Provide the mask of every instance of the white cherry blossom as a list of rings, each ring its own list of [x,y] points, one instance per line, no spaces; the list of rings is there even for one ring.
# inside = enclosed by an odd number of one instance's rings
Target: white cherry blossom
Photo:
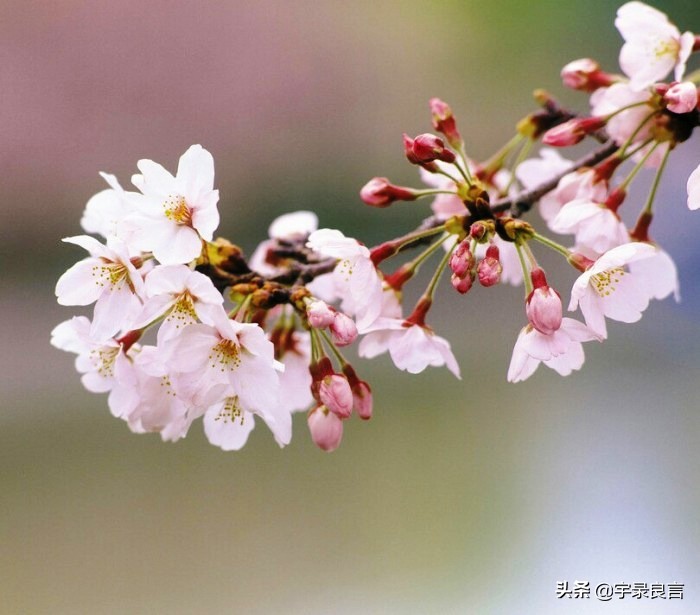
[[[660,251],[654,244],[639,242],[630,242],[612,249],[601,256],[575,282],[572,289],[569,311],[580,307],[588,327],[601,338],[607,338],[606,317],[621,322],[630,323],[638,321],[647,307],[650,299],[665,296],[670,293],[668,281],[657,277],[655,268],[651,262],[648,267],[640,266],[642,260],[659,257]]]
[[[185,326],[199,321],[214,326],[216,318],[222,313],[223,296],[216,289],[208,277],[196,271],[190,270],[186,265],[156,266],[145,278],[145,294],[147,298],[139,315],[134,319],[133,328],[141,328],[165,314],[165,317],[159,331],[159,340],[171,337]]]
[[[62,241],[80,246],[89,252],[90,257],[80,261],[67,270],[58,280],[55,290],[58,303],[62,305],[89,305],[95,302],[94,317],[91,327],[91,337],[105,341],[123,329],[129,328],[135,316],[141,309],[141,299],[144,295],[144,285],[141,275],[132,262],[126,246],[122,241],[114,237],[108,237],[106,246],[90,236],[83,235],[65,238]]]
[[[573,371],[581,368],[585,359],[582,342],[591,341],[597,339],[596,335],[582,323],[570,318],[563,318],[560,327],[549,334],[542,333],[529,324],[521,330],[514,347],[507,377],[509,382],[520,382],[530,377],[536,370],[541,362],[563,376],[567,376]]]
[[[551,222],[550,227],[554,232],[565,234],[575,234],[576,246],[585,249],[586,253],[594,252],[597,256],[612,248],[629,241],[629,235],[626,227],[617,214],[603,204],[594,202],[585,198],[578,198],[566,204]]]
[[[199,145],[193,145],[181,156],[175,177],[159,164],[147,159],[140,160],[137,165],[141,172],[141,176],[136,176],[131,180],[144,195],[139,201],[138,211],[130,218],[138,228],[135,240],[142,251],[151,251],[161,264],[170,265],[188,263],[199,256],[202,248],[202,240],[210,241],[219,223],[217,204],[219,197],[218,190],[214,190],[214,163],[211,154]]]
[[[540,200],[539,208],[540,214],[550,227],[552,221],[566,204],[578,198],[585,198],[599,202],[607,197],[607,182],[596,181],[594,169],[586,169],[569,173],[563,176],[555,189],[543,196]]]
[[[378,316],[381,308],[382,283],[375,267],[370,258],[370,250],[353,238],[345,237],[340,231],[333,229],[320,229],[310,234],[306,246],[324,256],[338,259],[338,263],[333,272],[336,291],[342,300],[341,307],[344,312],[354,315],[358,329],[362,329],[372,323]]]
[[[620,52],[619,60],[621,68],[630,78],[630,87],[637,91],[641,90],[664,78],[675,68],[675,81],[681,81],[685,69],[685,65],[694,45],[694,35],[689,32],[681,34],[677,27],[670,22],[665,14],[641,2],[633,1],[625,4],[618,9],[615,25],[625,40]]]
[[[114,175],[100,172],[101,177],[107,182],[110,187],[96,194],[88,200],[80,222],[81,226],[87,233],[100,235],[106,238],[110,236],[118,237],[128,243],[134,232],[133,224],[129,224],[128,219],[129,215],[133,213],[139,194],[128,192],[123,189]]]

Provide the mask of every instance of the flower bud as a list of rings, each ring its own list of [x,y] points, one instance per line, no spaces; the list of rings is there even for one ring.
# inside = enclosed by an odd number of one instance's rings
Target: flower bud
[[[368,420],[372,417],[373,409],[373,398],[370,386],[364,381],[360,381],[352,387],[353,399],[353,406],[359,417],[364,420]]]
[[[451,277],[451,282],[454,289],[461,294],[466,294],[471,288],[473,284],[472,276],[468,274],[464,277],[460,277],[453,273]]]
[[[381,208],[386,207],[396,201],[412,201],[416,199],[417,195],[415,191],[409,188],[394,185],[390,184],[388,179],[383,177],[375,177],[368,182],[360,191],[360,196],[363,202],[368,205]]]
[[[448,142],[452,147],[459,149],[463,146],[463,140],[457,128],[455,119],[452,113],[450,106],[439,98],[431,98],[429,102],[434,129],[445,135]]]
[[[532,281],[535,288],[526,300],[526,313],[529,321],[535,329],[546,335],[550,335],[560,328],[563,316],[561,299],[558,293],[547,285],[546,278],[542,269],[537,268],[532,270],[531,275]]]
[[[561,76],[564,86],[573,89],[581,91],[592,92],[599,88],[608,86],[616,82],[618,78],[601,70],[599,64],[594,60],[587,58],[576,60],[564,66],[561,72]]]
[[[345,346],[354,342],[358,334],[357,328],[355,322],[348,316],[341,312],[336,312],[333,322],[330,325],[330,330],[334,343],[339,346]]]
[[[333,374],[324,378],[321,382],[318,391],[318,395],[321,402],[332,412],[341,418],[348,418],[351,414],[353,406],[353,395],[348,380],[344,377],[338,374]]]
[[[694,83],[687,82],[673,84],[667,91],[664,96],[664,100],[669,111],[680,114],[692,112],[697,107],[698,103],[698,91]]]
[[[604,127],[606,123],[605,119],[594,117],[588,118],[578,118],[569,120],[550,129],[543,135],[542,142],[547,145],[558,147],[563,147],[575,145],[584,139],[586,135],[590,134]]]
[[[493,244],[488,247],[485,258],[480,261],[477,271],[479,281],[482,286],[489,287],[499,283],[503,267],[499,259],[499,250],[497,246]]]
[[[327,452],[331,452],[338,448],[341,442],[343,433],[343,427],[342,420],[335,414],[323,406],[319,406],[311,411],[306,419],[313,442],[321,449]]]
[[[420,163],[427,163],[439,160],[448,163],[453,163],[456,159],[454,153],[445,148],[444,141],[438,137],[429,133],[425,133],[415,138],[412,143],[412,153],[414,158]]]
[[[467,239],[459,243],[451,255],[449,263],[450,268],[456,276],[462,278],[473,268],[475,260],[470,248],[470,241]]]
[[[306,313],[310,327],[319,329],[323,329],[331,325],[335,321],[336,312],[323,301],[319,300],[312,300],[306,307]]]

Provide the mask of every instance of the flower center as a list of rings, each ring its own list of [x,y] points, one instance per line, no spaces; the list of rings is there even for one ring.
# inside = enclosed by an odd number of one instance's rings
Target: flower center
[[[98,375],[103,378],[111,378],[114,374],[114,363],[117,355],[120,349],[119,347],[104,346],[93,349],[88,356]]]
[[[654,53],[657,59],[659,59],[667,55],[675,58],[679,54],[680,46],[679,42],[674,39],[661,39],[654,48]]]
[[[186,202],[184,197],[179,195],[169,195],[163,203],[165,217],[179,225],[184,225],[191,226],[192,218],[192,213]]]
[[[195,323],[197,319],[196,313],[194,307],[194,300],[188,291],[185,291],[178,299],[165,320],[169,322],[174,322],[176,328],[184,327],[186,325]]]
[[[102,287],[109,286],[113,288],[121,284],[124,280],[128,278],[128,271],[126,265],[118,262],[103,261],[103,264],[97,264],[92,267],[92,275],[96,284]]]
[[[237,395],[232,397],[227,397],[221,410],[214,420],[224,423],[234,423],[238,420],[242,426],[245,418],[239,403]]]
[[[616,290],[615,284],[619,283],[621,279],[626,273],[621,267],[619,267],[602,272],[591,277],[591,282],[598,295],[602,297],[608,296]]]
[[[211,367],[220,369],[221,372],[230,371],[234,371],[240,365],[241,361],[239,354],[239,347],[233,340],[227,339],[223,339],[213,348],[209,358]]]

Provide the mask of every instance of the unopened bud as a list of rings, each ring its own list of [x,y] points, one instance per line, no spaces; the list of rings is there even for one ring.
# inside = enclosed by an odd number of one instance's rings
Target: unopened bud
[[[333,322],[330,325],[330,329],[333,341],[338,346],[345,346],[351,344],[357,338],[358,332],[355,322],[348,316],[341,312],[336,312]]]
[[[432,162],[439,160],[448,163],[453,163],[456,159],[455,154],[446,148],[443,140],[432,134],[426,133],[416,137],[412,143],[412,154],[419,164]],[[413,162],[410,157],[409,160]]]
[[[392,185],[387,178],[381,177],[375,177],[368,182],[360,191],[360,197],[365,204],[376,207],[386,207],[396,201],[414,201],[417,197],[416,191],[410,188]]]
[[[353,406],[353,395],[348,380],[344,377],[338,374],[333,374],[324,378],[319,386],[318,394],[320,400],[329,410],[337,415],[341,418],[348,418],[351,414]]]
[[[458,244],[450,257],[449,264],[450,268],[455,275],[460,278],[464,277],[474,266],[475,260],[470,248],[470,240],[466,239]]]
[[[373,398],[370,386],[364,381],[360,381],[352,388],[353,396],[353,406],[359,417],[364,420],[368,420],[372,417],[373,411]]]
[[[498,284],[500,281],[503,267],[499,259],[499,249],[494,243],[488,247],[485,258],[480,261],[477,271],[479,281],[482,286],[489,287]]]
[[[690,82],[683,82],[672,85],[667,91],[664,96],[667,108],[671,112],[680,114],[692,112],[698,106],[698,90],[694,83]]]
[[[469,231],[470,237],[481,243],[485,243],[495,231],[495,226],[493,220],[481,220],[472,224]]]
[[[569,120],[550,129],[543,135],[542,142],[547,145],[558,147],[564,147],[574,145],[578,143],[584,139],[586,135],[590,134],[604,127],[606,123],[605,119],[594,117],[588,118],[579,118]]]
[[[460,149],[463,145],[463,141],[456,125],[456,121],[451,110],[450,106],[439,98],[433,98],[429,100],[430,109],[432,114],[433,128],[444,135],[451,146]]]
[[[526,313],[529,321],[535,329],[546,335],[550,335],[560,328],[563,316],[561,299],[558,293],[547,285],[546,278],[543,269],[537,268],[532,270],[531,275],[534,288],[526,300]]]
[[[327,452],[331,452],[338,448],[341,442],[343,433],[343,427],[342,420],[335,414],[323,406],[319,406],[311,411],[306,419],[313,442],[321,449]]]
[[[310,327],[319,329],[323,329],[331,325],[334,321],[336,314],[335,310],[329,307],[324,301],[318,300],[312,300],[306,307],[306,313]]]
[[[600,68],[600,65],[594,60],[587,58],[576,60],[564,66],[561,72],[561,76],[564,86],[576,90],[588,92],[592,92],[601,87],[606,87],[616,82],[620,77],[603,72]]]
[[[464,277],[460,277],[455,274],[452,274],[451,279],[451,283],[454,289],[461,294],[466,294],[471,288],[473,284],[473,280],[470,274],[468,274]]]

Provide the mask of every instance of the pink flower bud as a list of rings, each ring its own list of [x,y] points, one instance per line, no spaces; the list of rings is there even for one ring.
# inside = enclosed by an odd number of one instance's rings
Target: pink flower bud
[[[365,204],[376,207],[386,207],[396,201],[414,201],[417,197],[415,191],[409,188],[392,185],[387,178],[379,177],[375,177],[368,182],[360,191],[360,197]]]
[[[464,277],[460,277],[453,273],[451,277],[451,282],[454,289],[461,294],[465,294],[471,289],[473,282],[471,275],[467,275]]]
[[[499,250],[497,246],[493,244],[488,247],[485,258],[479,263],[477,271],[480,284],[485,287],[489,287],[499,283],[503,267],[499,259]]]
[[[313,442],[321,449],[327,452],[331,452],[338,448],[341,442],[343,433],[343,427],[342,420],[335,414],[323,406],[319,406],[311,411],[307,418],[307,422]]]
[[[449,264],[450,268],[455,275],[460,278],[464,277],[474,267],[475,259],[470,248],[470,242],[468,239],[461,242],[454,250],[450,258]]]
[[[444,141],[438,137],[429,133],[425,133],[416,137],[413,141],[412,148],[413,157],[420,163],[426,163],[438,160],[448,163],[453,163],[456,158],[453,152],[445,148]]]
[[[373,409],[373,398],[370,386],[364,381],[360,381],[352,387],[353,397],[353,407],[361,419],[366,420],[370,419],[372,417]]]
[[[323,301],[319,300],[314,300],[306,306],[306,312],[309,324],[312,328],[323,329],[331,325],[335,321],[336,312]]]
[[[353,394],[348,380],[344,377],[338,374],[334,374],[324,378],[320,384],[318,393],[320,401],[332,412],[342,418],[348,418],[351,414],[353,406]]]
[[[333,341],[339,346],[345,346],[354,342],[358,334],[357,328],[354,321],[348,316],[341,312],[336,312],[333,322],[330,325],[330,329]]]
[[[452,113],[450,106],[439,98],[431,98],[429,102],[434,129],[443,134],[444,134],[449,144],[458,149],[463,146],[463,141],[456,125],[456,121]]]
[[[574,145],[578,143],[584,139],[586,135],[596,131],[605,126],[605,120],[601,118],[593,117],[589,118],[572,119],[550,129],[543,135],[542,142],[545,144],[557,147],[564,147]]]
[[[531,275],[534,287],[533,291],[526,300],[526,313],[529,321],[535,329],[546,335],[550,335],[560,328],[562,321],[562,306],[561,299],[558,293],[547,285],[546,279],[544,273],[541,269],[537,268],[532,270]]]
[[[593,60],[588,58],[584,58],[571,62],[562,68],[561,75],[564,86],[581,91],[592,92],[601,87],[606,87],[611,85],[619,80],[619,76],[613,75],[605,72],[601,70],[599,64]]]
[[[668,109],[672,112],[681,114],[693,111],[698,106],[698,91],[694,83],[688,82],[683,82],[672,85],[665,94],[664,98]]]

